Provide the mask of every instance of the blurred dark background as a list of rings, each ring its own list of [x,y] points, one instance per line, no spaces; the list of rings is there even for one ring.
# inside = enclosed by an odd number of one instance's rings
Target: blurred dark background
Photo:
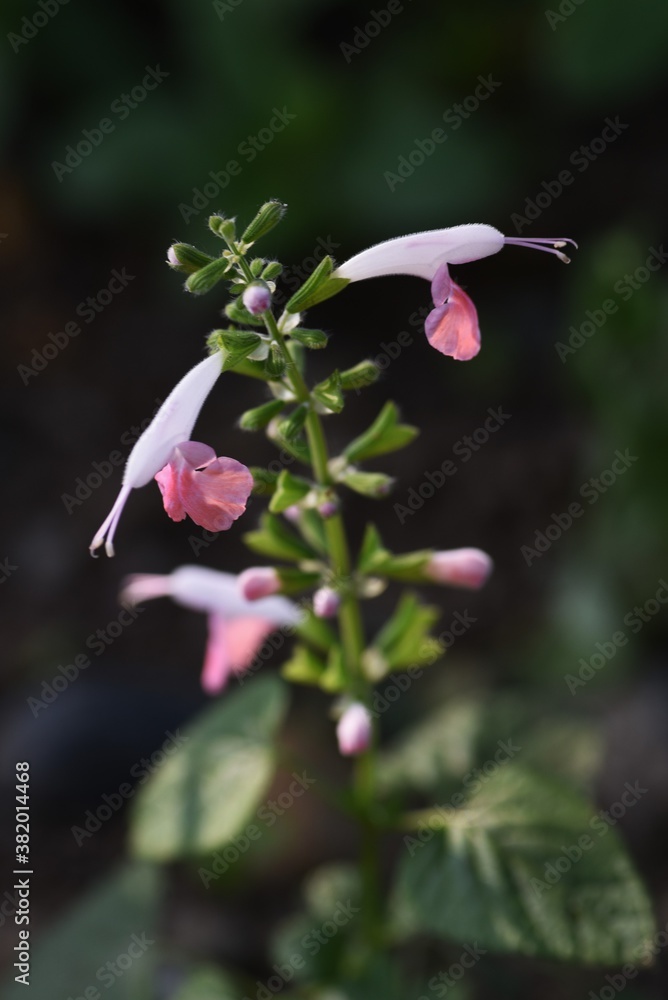
[[[14,759],[32,762],[34,851],[41,878],[33,902],[35,931],[45,930],[124,853],[124,816],[119,815],[79,848],[70,827],[126,778],[130,766],[205,703],[197,686],[206,622],[165,602],[152,604],[59,699],[35,716],[27,703],[86,647],[87,637],[117,618],[119,583],[128,572],[166,572],[186,561],[237,572],[251,561],[240,540],[262,509],[258,500],[235,528],[195,553],[202,529],[168,521],[153,485],[132,495],[118,531],[116,559],[91,561],[86,547],[118,493],[121,466],[86,494],[79,484],[129,442],[181,375],[200,358],[205,335],[220,323],[223,291],[194,299],[163,261],[174,238],[217,252],[206,218],[217,209],[246,222],[269,196],[288,203],[287,219],[257,249],[300,268],[324,242],[339,262],[377,241],[411,231],[485,221],[514,236],[570,236],[581,244],[570,265],[517,248],[453,270],[478,307],[484,347],[475,362],[460,365],[431,351],[413,314],[430,304],[428,283],[408,277],[367,281],[313,310],[308,321],[333,333],[328,352],[311,357],[314,377],[368,356],[387,359],[402,330],[413,336],[377,385],[350,399],[343,416],[328,428],[334,449],[370,421],[388,396],[399,401],[405,420],[424,428],[418,443],[377,466],[400,477],[392,502],[345,500],[356,540],[372,515],[392,548],[480,546],[495,559],[495,575],[483,593],[427,592],[443,608],[443,627],[466,610],[478,620],[438,666],[382,718],[387,739],[450,693],[512,706],[520,727],[558,717],[572,727],[553,766],[584,784],[601,806],[618,799],[625,781],[644,781],[651,790],[620,827],[649,886],[662,927],[668,918],[667,606],[654,597],[668,578],[666,445],[668,288],[661,241],[665,239],[668,7],[660,0],[565,3],[405,3],[377,33],[369,4],[325,0],[67,3],[48,16],[24,0],[5,0],[2,6],[0,243],[4,349],[2,574],[3,798],[11,805]],[[185,950],[197,926],[207,954],[254,967],[266,928],[256,913],[289,911],[305,871],[326,857],[351,857],[351,832],[334,826],[314,800],[287,821],[281,848],[247,866],[265,888],[233,886],[215,911],[186,874],[174,891],[171,935]],[[600,973],[491,958],[470,995],[578,997],[601,984]],[[273,457],[265,440],[232,427],[242,410],[263,400],[262,388],[231,375],[222,379],[203,413],[198,438],[251,465]],[[511,417],[416,514],[401,522],[393,509],[485,421],[489,406]],[[287,739],[328,770],[341,774],[324,696],[298,691]],[[629,639],[574,695],[565,681],[621,628]],[[527,560],[522,551],[576,500],[585,511],[543,554]],[[579,491],[627,450],[636,459],[590,503]],[[77,307],[107,287],[114,269],[133,277],[94,317]],[[73,320],[82,328],[39,369],[36,357]],[[665,996],[656,972],[629,986],[639,998]],[[368,604],[370,631],[381,624],[396,594]],[[84,139],[94,129],[99,143],[78,161],[66,152]],[[236,946],[229,922],[239,920],[255,943]],[[131,93],[157,67],[164,76],[153,90]],[[653,600],[636,632],[624,616]],[[3,926],[3,957],[11,964],[13,924]],[[494,82],[484,100],[472,100],[481,79]],[[426,141],[440,127],[447,139],[431,148]],[[238,174],[224,178],[230,159],[241,164]],[[208,183],[205,208],[192,207]],[[272,132],[277,109],[288,122]]]

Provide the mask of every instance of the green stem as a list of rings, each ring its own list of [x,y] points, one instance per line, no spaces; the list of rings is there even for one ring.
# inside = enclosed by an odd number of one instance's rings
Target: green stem
[[[347,536],[342,516],[338,512],[324,520],[331,568],[342,595],[338,616],[347,678],[352,696],[368,705],[371,697],[371,686],[362,669],[362,655],[366,646],[359,599],[352,585],[352,564]],[[370,955],[378,949],[380,921],[379,829],[373,818],[373,808],[375,797],[375,750],[373,746],[356,758],[354,774],[354,796],[361,827],[361,850],[360,863],[363,897],[363,931]],[[306,429],[315,481],[322,486],[333,485],[329,469],[329,455],[323,426],[309,389],[289,352],[286,341],[272,312],[267,312],[264,317],[266,329],[282,353],[287,365],[287,377],[298,401],[309,404]],[[240,265],[247,280],[253,280],[246,260],[241,256]]]

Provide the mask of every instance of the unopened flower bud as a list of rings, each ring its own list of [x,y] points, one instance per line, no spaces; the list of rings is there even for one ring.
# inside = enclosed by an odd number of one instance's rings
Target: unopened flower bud
[[[485,583],[492,571],[493,563],[490,557],[480,549],[472,548],[463,548],[459,549],[435,552],[425,567],[424,573],[436,583],[478,589]]]
[[[345,710],[337,725],[337,736],[340,753],[345,756],[353,756],[361,754],[368,749],[371,744],[373,727],[370,713],[364,705],[358,702],[354,702]]]
[[[286,519],[292,523],[298,523],[300,519],[301,515],[301,510],[299,506],[294,504],[284,510],[283,514]]]
[[[173,246],[170,246],[167,253],[167,261],[170,266],[176,268],[180,268],[180,263],[176,254],[176,252]]]
[[[252,567],[243,571],[238,578],[238,586],[243,597],[252,601],[275,594],[280,590],[281,584],[277,571],[271,567]]]
[[[323,519],[327,519],[337,514],[339,509],[339,505],[337,501],[333,499],[329,499],[322,502],[318,507],[318,512]]]
[[[243,293],[242,298],[243,304],[247,311],[253,315],[259,315],[267,311],[271,305],[271,293],[269,289],[265,284],[257,283],[253,283],[248,285]]]
[[[335,590],[330,587],[325,586],[320,588],[314,593],[313,600],[313,606],[314,614],[320,618],[330,618],[335,616],[339,608],[340,602],[339,594]]]

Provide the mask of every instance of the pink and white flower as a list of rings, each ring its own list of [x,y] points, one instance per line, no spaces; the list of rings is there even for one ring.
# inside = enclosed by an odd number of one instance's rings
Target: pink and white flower
[[[203,360],[185,375],[162,404],[152,421],[135,444],[126,463],[120,492],[109,514],[95,536],[90,547],[91,555],[104,544],[108,556],[114,556],[113,538],[120,516],[131,490],[146,485],[155,477],[162,492],[165,509],[173,520],[181,520],[188,514],[197,524],[211,531],[225,530],[243,513],[253,485],[252,476],[245,466],[230,458],[218,458],[209,446],[190,440],[191,433],[202,406],[222,370],[220,352]]]
[[[442,353],[459,360],[470,360],[480,350],[480,334],[475,306],[464,291],[450,279],[448,265],[465,263],[495,254],[507,245],[516,245],[552,253],[565,263],[570,260],[561,250],[568,243],[578,246],[568,238],[534,238],[506,237],[494,227],[484,224],[466,224],[438,230],[426,231],[396,238],[375,245],[349,259],[334,272],[334,276],[354,281],[385,275],[403,274],[421,277],[432,282],[432,294],[435,308],[427,317],[425,328],[430,344]]]
[[[201,677],[202,688],[210,695],[222,691],[230,676],[243,673],[251,664],[267,636],[280,627],[293,627],[302,620],[303,614],[297,606],[286,598],[279,595],[250,602],[239,593],[238,576],[202,567],[186,565],[178,568],[168,575],[138,574],[127,578],[120,599],[135,604],[166,595],[184,607],[207,614],[209,626],[208,642]]]

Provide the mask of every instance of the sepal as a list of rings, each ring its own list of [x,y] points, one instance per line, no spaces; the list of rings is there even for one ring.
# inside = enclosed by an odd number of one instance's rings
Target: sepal
[[[290,298],[285,308],[288,313],[298,313],[338,293],[349,283],[348,279],[331,277],[334,265],[332,258],[327,254],[299,290]]]
[[[197,295],[206,293],[225,277],[231,266],[229,261],[223,258],[216,258],[190,275],[185,283],[185,288],[190,292]]]
[[[374,421],[366,431],[351,442],[344,450],[344,454],[349,461],[354,462],[366,460],[380,455],[398,450],[410,444],[419,433],[418,429],[409,425],[403,425],[399,423],[399,413],[397,407],[392,401],[388,401],[384,406]]]
[[[271,200],[263,204],[254,218],[243,233],[241,238],[243,243],[250,244],[255,242],[270,231],[280,222],[284,215],[288,206],[277,200]]]

